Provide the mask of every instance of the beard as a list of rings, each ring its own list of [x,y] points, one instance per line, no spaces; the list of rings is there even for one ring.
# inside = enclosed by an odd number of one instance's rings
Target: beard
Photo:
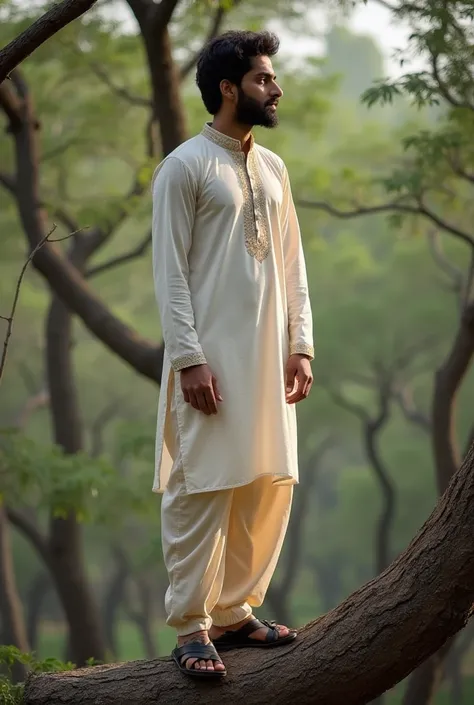
[[[251,126],[260,126],[268,128],[272,128],[278,126],[278,117],[275,111],[272,110],[270,106],[274,101],[270,100],[266,103],[262,105],[259,101],[249,96],[243,91],[241,87],[238,87],[238,100],[235,117],[239,124]]]

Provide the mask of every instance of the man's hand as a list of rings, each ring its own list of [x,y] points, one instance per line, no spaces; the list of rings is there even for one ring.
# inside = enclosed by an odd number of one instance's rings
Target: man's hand
[[[190,403],[192,407],[208,415],[217,414],[217,402],[222,402],[223,400],[217,386],[217,381],[212,372],[207,364],[189,367],[181,370],[181,386],[185,402]]]
[[[308,396],[312,386],[313,378],[310,362],[306,356],[298,354],[294,354],[289,357],[286,369],[286,400],[288,404],[294,404],[299,402]]]

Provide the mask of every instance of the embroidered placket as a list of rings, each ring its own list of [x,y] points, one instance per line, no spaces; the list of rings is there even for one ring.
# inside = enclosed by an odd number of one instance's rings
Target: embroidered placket
[[[236,171],[243,196],[243,211],[245,246],[248,253],[258,261],[262,262],[268,256],[270,249],[269,229],[265,214],[266,207],[264,190],[255,154],[253,135],[250,149],[246,160],[240,142],[214,129],[207,123],[202,130],[202,134],[211,141],[227,150],[231,155],[236,166]]]

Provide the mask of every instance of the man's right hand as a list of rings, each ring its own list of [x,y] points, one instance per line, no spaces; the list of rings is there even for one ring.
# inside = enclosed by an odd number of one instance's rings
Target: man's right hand
[[[194,408],[208,415],[216,414],[218,410],[218,403],[223,401],[217,385],[217,381],[210,368],[207,364],[189,367],[181,370],[181,386],[185,402],[189,403]]]

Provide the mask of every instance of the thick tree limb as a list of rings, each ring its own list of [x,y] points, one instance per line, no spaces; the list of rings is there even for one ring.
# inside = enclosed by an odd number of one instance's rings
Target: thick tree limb
[[[63,2],[54,4],[46,13],[39,18],[29,27],[0,51],[0,84],[5,80],[12,70],[31,54],[42,44],[68,24],[85,13],[95,4],[97,0],[63,0]]]
[[[143,339],[116,317],[108,307],[92,292],[78,269],[51,243],[45,242],[42,247],[38,248],[48,228],[46,214],[42,208],[39,193],[35,119],[27,88],[19,73],[14,71],[11,82],[0,85],[0,107],[8,105],[7,115],[11,115],[10,124],[15,140],[18,180],[19,185],[17,203],[24,230],[33,253],[32,260],[35,267],[45,277],[52,289],[70,310],[78,315],[90,331],[111,350],[140,373],[158,383],[161,378],[163,347]],[[126,208],[121,208],[113,224],[108,228],[93,231],[81,240],[83,247],[78,254],[82,259],[87,254],[85,250],[92,251],[109,236],[112,228],[125,217]],[[139,187],[137,181],[132,187],[130,197]]]
[[[372,206],[358,206],[352,209],[340,209],[327,202],[321,201],[312,201],[304,199],[298,199],[296,202],[299,207],[317,209],[339,218],[348,219],[360,216],[389,212],[398,212],[421,216],[423,216],[443,230],[451,234],[465,243],[470,247],[474,247],[474,236],[462,230],[455,225],[445,220],[424,205],[422,202],[416,206],[405,203],[401,200],[393,201]]]
[[[271,654],[257,649],[225,656],[230,675],[220,684],[199,684],[177,676],[176,666],[168,659],[104,666],[59,674],[48,674],[32,677],[26,685],[25,705],[73,705],[80,701],[82,705],[126,703],[130,705],[148,705],[159,702],[176,705],[185,701],[189,705],[219,705],[224,701],[237,705],[241,703],[285,705],[290,699],[300,705],[363,705],[394,685],[441,647],[452,636],[465,626],[472,614],[474,593],[474,447],[433,513],[404,553],[381,575],[360,588],[338,607],[302,630],[298,641]]]

